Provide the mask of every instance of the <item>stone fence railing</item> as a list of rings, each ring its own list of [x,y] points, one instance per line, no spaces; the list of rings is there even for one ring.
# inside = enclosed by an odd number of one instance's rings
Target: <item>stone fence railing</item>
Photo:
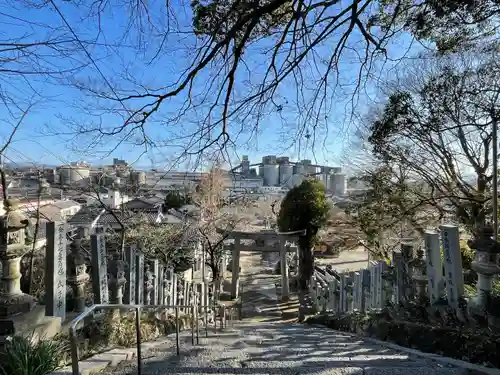
[[[438,232],[426,231],[424,241],[426,250],[416,249],[412,241],[403,241],[400,251],[394,251],[390,264],[384,261],[371,261],[366,269],[350,272],[339,273],[330,268],[316,267],[310,286],[310,292],[315,310],[319,312],[327,312],[344,313],[352,311],[362,312],[373,309],[382,309],[389,306],[397,307],[409,301],[430,302],[430,306],[444,306],[454,312],[459,321],[466,322],[472,317],[479,315],[489,318],[489,323],[493,326],[492,315],[488,313],[488,301],[491,294],[493,278],[500,273],[500,269],[497,262],[499,246],[491,237],[492,231],[488,228],[483,230],[469,245],[475,251],[475,258],[472,264],[472,269],[477,272],[477,296],[468,300],[464,296],[464,274],[462,264],[458,227],[453,225],[443,225]]]
[[[47,242],[44,260],[44,283],[45,297],[40,302],[45,305],[45,316],[60,318],[61,322],[65,321],[69,310],[82,313],[88,305],[113,303],[120,304],[163,305],[191,305],[195,298],[198,305],[211,306],[215,304],[212,297],[216,296],[213,283],[207,281],[196,282],[175,273],[171,267],[163,264],[157,259],[149,259],[133,245],[126,245],[124,260],[120,251],[112,250],[107,252],[105,234],[93,234],[90,239],[90,254],[82,250],[81,237],[69,243],[66,234],[66,222],[49,222],[47,226]],[[24,228],[9,231],[6,241],[1,241],[0,260],[2,264],[2,273],[0,281],[0,318],[8,318],[31,310],[36,302],[32,296],[25,294],[21,291],[21,258],[29,249],[29,245],[25,245]],[[70,310],[67,305],[68,295],[74,302]],[[91,289],[93,298],[88,298]]]

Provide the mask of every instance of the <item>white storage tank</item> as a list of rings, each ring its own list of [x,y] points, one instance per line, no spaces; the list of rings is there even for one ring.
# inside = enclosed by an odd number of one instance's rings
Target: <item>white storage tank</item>
[[[77,182],[82,180],[89,179],[90,175],[90,167],[88,164],[81,162],[83,163],[73,163],[70,165],[64,165],[59,167],[58,169],[60,181],[61,185],[71,185]]]
[[[264,174],[263,178],[264,180],[264,186],[275,186],[279,185],[279,170],[277,165],[275,164],[266,164],[265,163],[263,172]]]
[[[332,173],[330,180],[331,190],[334,196],[345,196],[346,194],[347,187],[346,185],[347,181],[346,179],[346,175],[341,173],[334,173],[333,175]]]
[[[294,174],[298,174],[303,175],[305,174],[305,168],[303,164],[301,163],[297,163],[294,168]]]
[[[288,180],[293,176],[293,165],[288,163],[283,163],[285,164],[280,164],[279,167],[280,184],[283,185],[287,184]]]
[[[290,188],[292,188],[299,185],[303,182],[304,178],[304,176],[300,174],[294,174],[288,181],[287,186]]]

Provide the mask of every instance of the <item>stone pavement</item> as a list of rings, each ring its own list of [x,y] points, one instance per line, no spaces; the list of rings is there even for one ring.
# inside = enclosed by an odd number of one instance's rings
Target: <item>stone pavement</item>
[[[175,337],[164,338],[156,343],[143,343],[144,350],[142,375],[191,374],[303,374],[406,375],[437,375],[468,374],[467,370],[449,365],[444,366],[434,360],[414,353],[392,348],[347,334],[319,327],[282,323],[277,303],[275,283],[278,276],[272,274],[272,266],[261,261],[260,255],[242,254],[242,283],[243,321],[236,322],[223,330],[215,332],[211,328],[207,338],[201,336],[199,345],[192,346],[189,332],[181,333],[181,344],[180,357],[175,354]],[[122,361],[118,366],[106,369],[103,374],[114,375],[130,375],[137,374],[136,361]]]
[[[433,360],[391,349],[331,330],[318,327],[279,323],[251,322],[247,321],[225,328],[223,332],[210,332],[208,338],[200,338],[200,344],[192,348],[189,335],[182,335],[180,356],[175,355],[175,339],[165,342],[149,351],[143,362],[143,375],[190,374],[313,374],[408,375],[439,375],[466,374],[465,370],[454,367],[443,366]],[[137,373],[135,361],[122,362],[116,367],[105,372],[109,375],[132,375]]]

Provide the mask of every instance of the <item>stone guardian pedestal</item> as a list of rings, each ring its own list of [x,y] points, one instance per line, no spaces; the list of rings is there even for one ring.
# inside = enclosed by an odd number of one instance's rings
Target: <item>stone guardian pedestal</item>
[[[498,311],[491,311],[489,304],[491,296],[493,277],[500,273],[500,269],[497,262],[499,257],[500,249],[500,244],[493,239],[493,228],[487,227],[479,230],[475,238],[468,241],[469,246],[476,251],[474,260],[471,265],[472,269],[477,272],[478,276],[477,287],[477,296],[471,298],[468,304],[468,311],[470,315],[475,316],[488,317],[490,325],[496,326],[499,324],[494,324],[493,320],[499,321],[500,315]]]

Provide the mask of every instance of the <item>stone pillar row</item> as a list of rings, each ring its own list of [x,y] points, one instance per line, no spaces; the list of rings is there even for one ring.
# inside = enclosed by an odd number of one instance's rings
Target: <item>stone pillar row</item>
[[[182,285],[178,285],[179,281],[173,270],[161,266],[158,260],[145,262],[144,255],[136,251],[134,246],[126,246],[124,261],[118,248],[107,253],[103,234],[91,235],[92,290],[95,304],[117,303],[164,304],[191,303],[195,295],[193,286],[185,280]],[[48,222],[47,227],[47,242],[45,258],[46,316],[58,317],[63,321],[66,316],[67,284],[72,290],[75,302],[74,311],[83,312],[86,306],[86,287],[91,276],[87,273],[86,256],[82,250],[81,238],[74,240],[69,247],[69,255],[67,249],[67,224],[63,222]],[[16,201],[7,201],[5,215],[0,218],[0,257],[2,272],[0,283],[0,322],[12,322],[9,317],[30,311],[35,305],[34,298],[22,292],[20,286],[21,275],[20,270],[21,257],[33,247],[33,225],[18,208]]]
[[[487,318],[490,326],[499,326],[494,311],[488,311],[493,278],[500,273],[499,260],[500,244],[493,239],[493,231],[491,227],[479,228],[473,237],[468,243],[471,249],[475,249],[475,258],[471,266],[478,273],[477,295],[465,303],[464,292],[464,275],[461,258],[459,228],[455,225],[442,225],[439,232],[433,231],[425,232],[423,249],[415,248],[414,241],[407,239],[402,240],[400,251],[393,252],[391,265],[383,261],[371,261],[366,269],[355,272],[347,272],[340,275],[328,268],[316,273],[312,281],[311,293],[317,308],[325,308],[330,311],[341,312],[370,309],[381,309],[390,305],[396,308],[413,300],[429,300],[431,308],[446,305],[455,312],[457,318],[465,322],[476,317]]]

